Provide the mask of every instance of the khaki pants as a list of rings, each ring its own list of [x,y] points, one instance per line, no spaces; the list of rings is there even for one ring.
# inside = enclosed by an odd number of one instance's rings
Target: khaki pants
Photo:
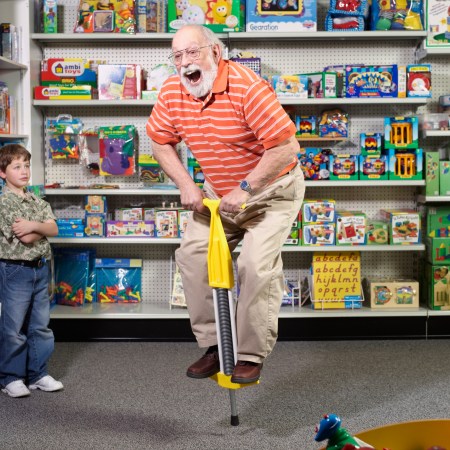
[[[301,170],[297,165],[291,172],[277,179],[271,184],[251,197],[245,209],[235,214],[220,214],[231,252],[241,240],[243,245],[237,260],[237,267],[239,294],[236,311],[237,349],[238,359],[260,363],[270,354],[276,342],[278,330],[278,315],[282,300],[284,284],[282,268],[281,248],[288,236],[301,206],[303,199],[305,187]],[[176,260],[181,272],[192,329],[201,348],[217,344],[214,310],[212,296],[212,289],[208,284],[207,252],[208,248],[210,215],[194,213],[189,221],[180,247],[176,252]],[[206,195],[211,198],[218,198],[209,187],[205,186]]]

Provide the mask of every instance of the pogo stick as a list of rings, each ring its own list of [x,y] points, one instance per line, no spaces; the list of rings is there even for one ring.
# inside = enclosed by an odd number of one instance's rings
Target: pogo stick
[[[240,425],[237,411],[235,390],[260,383],[258,381],[248,384],[234,383],[230,381],[237,359],[237,345],[234,306],[231,290],[234,284],[234,280],[231,255],[219,213],[219,206],[220,200],[204,199],[203,204],[208,207],[211,213],[208,253],[208,268],[209,284],[213,289],[213,296],[220,366],[220,372],[210,377],[220,386],[229,390],[231,409],[231,426]]]

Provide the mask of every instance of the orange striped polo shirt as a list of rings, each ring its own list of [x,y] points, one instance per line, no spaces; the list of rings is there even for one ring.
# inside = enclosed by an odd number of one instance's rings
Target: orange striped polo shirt
[[[205,99],[198,99],[192,96],[181,83],[178,75],[171,76],[164,84],[146,126],[147,133],[152,140],[162,145],[169,144],[174,145],[183,140],[189,148],[201,166],[206,179],[217,194],[223,196],[237,186],[257,165],[265,151],[276,146],[295,134],[295,126],[280,104],[270,84],[242,65],[231,61],[220,60],[218,74],[211,91]]]

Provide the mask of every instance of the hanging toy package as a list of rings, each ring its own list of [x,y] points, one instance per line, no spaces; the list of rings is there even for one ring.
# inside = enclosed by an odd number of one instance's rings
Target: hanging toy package
[[[74,118],[70,115],[60,115],[55,119],[47,119],[46,124],[46,146],[50,159],[79,159],[79,138],[82,128],[82,119]]]

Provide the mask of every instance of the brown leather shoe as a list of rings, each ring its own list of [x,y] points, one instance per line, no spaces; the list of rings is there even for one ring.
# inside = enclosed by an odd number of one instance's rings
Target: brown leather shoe
[[[208,351],[198,360],[194,363],[188,368],[186,373],[188,377],[194,378],[198,379],[207,378],[219,372],[220,370],[220,364],[218,352],[217,350],[208,349]]]
[[[259,380],[263,364],[261,363],[256,363],[248,361],[238,361],[236,365],[231,378],[231,382],[243,384],[255,382]]]

